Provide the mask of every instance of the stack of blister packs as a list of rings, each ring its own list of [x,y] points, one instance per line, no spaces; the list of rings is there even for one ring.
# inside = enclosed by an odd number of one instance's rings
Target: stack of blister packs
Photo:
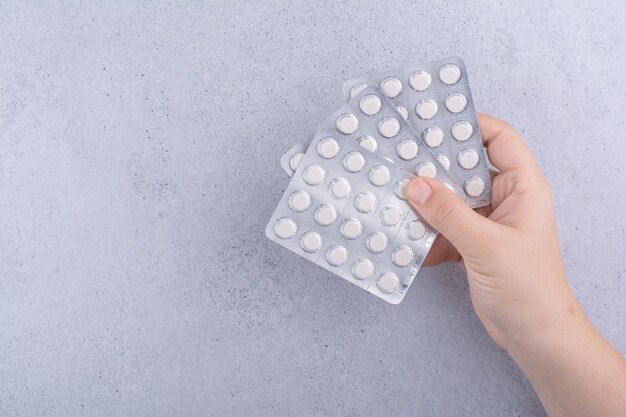
[[[396,305],[402,300],[433,243],[437,233],[411,209],[404,196],[404,188],[411,178],[418,176],[430,177],[440,181],[462,198],[471,208],[490,204],[491,190],[489,170],[482,143],[464,63],[457,56],[346,82],[343,90],[347,102],[317,127],[309,143],[297,144],[282,157],[281,164],[292,179],[266,228],[268,238],[387,301]]]

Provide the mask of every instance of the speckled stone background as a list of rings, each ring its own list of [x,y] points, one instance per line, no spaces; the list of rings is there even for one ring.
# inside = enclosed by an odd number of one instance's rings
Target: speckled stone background
[[[319,121],[341,104],[341,83],[348,78],[414,61],[458,54],[466,60],[478,109],[508,119],[525,137],[553,186],[565,264],[573,289],[594,323],[621,352],[626,352],[625,181],[626,84],[625,5],[620,1],[584,2],[351,2],[178,3],[61,1],[0,4],[0,416],[542,416],[545,412],[518,368],[492,343],[472,311],[463,274],[451,266],[422,271],[402,304],[393,307],[268,241],[262,231],[288,181],[277,162],[282,152],[308,135]]]

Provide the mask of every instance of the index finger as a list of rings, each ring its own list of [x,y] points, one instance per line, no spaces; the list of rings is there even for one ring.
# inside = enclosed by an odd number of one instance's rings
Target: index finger
[[[516,131],[507,123],[492,116],[482,113],[477,113],[478,121],[482,137],[483,143],[487,151],[491,163],[502,172],[518,169],[538,168],[532,154],[527,146]]]

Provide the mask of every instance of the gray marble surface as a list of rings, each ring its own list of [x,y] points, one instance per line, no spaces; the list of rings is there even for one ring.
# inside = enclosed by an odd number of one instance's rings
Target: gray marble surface
[[[523,134],[553,186],[565,265],[574,291],[593,322],[622,353],[626,352],[625,181],[626,82],[625,7],[623,2],[434,2],[210,2],[55,2],[3,2],[0,6],[0,416],[504,416],[544,416],[533,390],[511,360],[491,342],[473,312],[462,272],[447,266],[422,271],[402,304],[391,306],[265,239],[263,228],[288,181],[277,162],[282,152],[308,135],[319,121],[341,104],[341,84],[345,79],[419,60],[459,54],[467,63],[477,108],[508,120]]]

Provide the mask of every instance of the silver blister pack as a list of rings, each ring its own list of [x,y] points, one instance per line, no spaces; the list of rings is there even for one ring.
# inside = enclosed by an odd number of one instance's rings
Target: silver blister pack
[[[346,99],[350,99],[368,86],[376,86],[407,116],[411,126],[439,159],[442,164],[449,168],[450,175],[464,188],[469,206],[476,207],[487,205],[491,202],[491,184],[488,163],[482,142],[465,65],[459,57],[452,57],[419,64],[367,77],[354,79],[346,82],[343,89]]]
[[[457,193],[463,192],[425,145],[420,145],[420,139],[389,101],[376,89],[371,87],[364,90],[318,126],[314,137],[266,228],[268,238],[387,301],[396,305],[402,300],[436,237],[436,232],[417,216],[404,199],[403,188],[421,166],[430,166],[424,173],[446,184]],[[376,153],[371,152],[362,143],[367,136],[377,141]],[[411,159],[398,158],[400,144],[415,143],[402,152]]]
[[[288,175],[289,177],[293,176],[306,152],[311,140],[311,138],[305,142],[298,142],[282,155],[280,162],[282,167]]]

